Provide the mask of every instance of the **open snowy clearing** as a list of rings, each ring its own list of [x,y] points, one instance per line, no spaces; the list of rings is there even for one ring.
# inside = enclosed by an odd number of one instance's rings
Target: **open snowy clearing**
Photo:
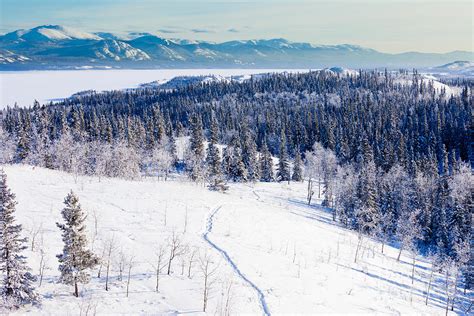
[[[397,262],[398,249],[386,246],[382,256],[378,242],[367,241],[358,262],[353,261],[358,236],[334,223],[330,211],[319,206],[307,207],[306,202],[306,185],[302,183],[232,184],[228,193],[210,192],[204,187],[177,178],[166,182],[149,179],[134,181],[77,177],[61,172],[27,166],[4,166],[9,185],[17,197],[17,221],[24,225],[24,234],[31,238],[31,231],[42,231],[36,238],[36,251],[28,250],[26,254],[34,273],[38,273],[40,244],[45,245],[47,268],[42,286],[38,289],[43,298],[43,307],[26,307],[17,313],[68,315],[78,315],[89,307],[99,314],[199,314],[202,308],[203,277],[196,258],[191,270],[191,278],[187,277],[190,251],[173,260],[171,276],[166,275],[166,268],[161,272],[159,293],[155,292],[155,275],[153,266],[159,246],[166,246],[173,232],[192,250],[196,248],[202,258],[207,252],[218,269],[214,276],[207,314],[221,314],[228,296],[228,283],[233,281],[229,307],[231,314],[311,314],[332,313],[444,315],[444,291],[441,276],[436,276],[428,306],[424,305],[430,270],[430,264],[418,257],[413,287],[411,283],[411,258],[403,255],[401,261]],[[93,271],[91,283],[81,288],[82,297],[78,299],[72,296],[72,287],[58,284],[58,263],[55,255],[62,251],[61,235],[55,223],[61,220],[62,200],[71,189],[78,195],[83,208],[88,214],[88,232],[93,249],[99,255],[107,239],[114,238],[117,255],[121,248],[125,254],[134,256],[129,298],[125,293],[126,282],[118,280],[118,266],[114,257],[111,272],[111,289],[106,293],[104,273],[97,279],[97,270]],[[458,297],[458,303],[467,302],[467,297]]]
[[[31,106],[36,98],[42,104],[52,101],[67,98],[77,92],[89,90],[103,91],[108,90],[118,90],[137,87],[141,84],[153,81],[166,81],[178,76],[189,76],[212,75],[227,77],[232,76],[238,76],[274,72],[301,72],[309,70],[260,69],[166,69],[144,70],[112,69],[108,70],[81,70],[59,71],[6,71],[0,72],[0,110],[8,105],[12,106],[16,103],[20,106]]]

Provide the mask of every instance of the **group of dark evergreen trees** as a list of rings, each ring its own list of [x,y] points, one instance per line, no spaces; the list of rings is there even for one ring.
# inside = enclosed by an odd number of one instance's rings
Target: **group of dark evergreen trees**
[[[59,103],[42,106],[36,103],[30,108],[9,108],[3,111],[0,138],[3,153],[0,158],[3,162],[26,163],[83,174],[129,178],[152,172],[164,175],[175,168],[187,171],[193,181],[208,182],[212,188],[224,188],[225,181],[302,181],[304,161],[306,172],[318,177],[318,186],[323,182],[324,204],[335,210],[334,217],[349,227],[379,238],[385,242],[399,241],[401,248],[435,252],[443,263],[449,259],[463,267],[467,288],[473,285],[472,195],[471,170],[469,163],[472,159],[472,82],[463,80],[450,81],[461,93],[450,95],[444,88],[436,90],[432,83],[416,73],[361,71],[356,75],[338,75],[324,70],[299,74],[274,74],[256,77],[244,82],[194,84],[170,90],[154,88],[82,94]],[[190,136],[189,145],[182,158],[178,159],[178,138]],[[319,144],[318,154],[314,155],[313,144]],[[277,165],[273,164],[273,157],[279,157]]]

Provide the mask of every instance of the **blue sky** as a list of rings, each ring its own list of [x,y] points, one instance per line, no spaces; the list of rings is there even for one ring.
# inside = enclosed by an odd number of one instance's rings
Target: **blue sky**
[[[236,39],[281,38],[318,44],[337,44],[346,43],[364,46],[387,52],[423,51],[428,52],[444,52],[456,50],[473,50],[473,5],[471,0],[298,0],[256,0],[252,1],[238,0],[134,0],[0,0],[0,32],[4,33],[21,28],[27,28],[47,24],[59,24],[87,31],[102,31],[118,33],[133,32],[150,32],[164,37],[209,40],[218,42]]]

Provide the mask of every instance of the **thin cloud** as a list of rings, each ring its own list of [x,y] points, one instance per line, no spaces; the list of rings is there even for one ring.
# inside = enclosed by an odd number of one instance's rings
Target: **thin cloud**
[[[194,28],[196,29],[191,29],[191,32],[196,33],[214,33],[214,31],[212,30],[206,29]]]
[[[158,29],[158,32],[168,34],[172,34],[181,33],[181,32],[177,30],[167,29]]]
[[[231,28],[227,30],[227,32],[234,33],[239,33],[240,31],[239,30],[234,28]]]

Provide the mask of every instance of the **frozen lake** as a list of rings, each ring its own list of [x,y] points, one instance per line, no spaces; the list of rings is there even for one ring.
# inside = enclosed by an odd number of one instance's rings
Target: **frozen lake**
[[[46,71],[34,71],[0,72],[0,109],[4,108],[8,105],[12,106],[16,103],[20,106],[27,106],[32,105],[35,99],[42,103],[46,103],[54,100],[66,98],[79,91],[90,90],[102,91],[107,90],[116,90],[137,87],[139,84],[158,80],[168,80],[177,76],[217,75],[224,76],[232,76],[284,71],[293,72],[303,72],[308,70],[260,69],[171,69],[137,70],[116,69],[112,70],[88,70]]]

